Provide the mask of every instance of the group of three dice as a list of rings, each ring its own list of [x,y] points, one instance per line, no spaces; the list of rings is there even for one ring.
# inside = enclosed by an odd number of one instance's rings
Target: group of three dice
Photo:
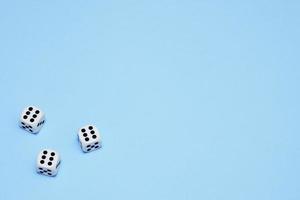
[[[31,133],[38,133],[42,128],[45,121],[45,113],[38,108],[34,106],[29,106],[24,109],[21,114],[19,125],[21,128]],[[36,169],[38,173],[49,176],[54,176],[57,174],[59,165],[61,161],[60,156],[57,151],[49,149],[43,149],[38,155],[37,160]],[[78,140],[83,151],[84,152],[90,152],[101,148],[101,141],[100,134],[98,130],[95,126],[91,125],[87,125],[80,128],[78,132]]]

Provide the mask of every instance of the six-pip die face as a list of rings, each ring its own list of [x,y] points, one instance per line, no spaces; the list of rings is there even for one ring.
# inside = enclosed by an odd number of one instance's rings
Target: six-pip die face
[[[78,132],[78,136],[79,142],[81,147],[84,152],[90,152],[98,149],[102,147],[102,143],[100,134],[97,128],[93,125],[88,125],[81,127]]]
[[[19,122],[19,126],[23,129],[31,133],[38,133],[41,129],[42,128],[45,121],[45,116],[44,112],[40,109],[34,106],[28,106],[22,111]]]
[[[60,161],[60,156],[57,151],[49,149],[44,149],[38,154],[37,158],[36,167],[36,171],[40,174],[42,174],[48,176],[56,176],[58,172],[58,170],[61,160]]]

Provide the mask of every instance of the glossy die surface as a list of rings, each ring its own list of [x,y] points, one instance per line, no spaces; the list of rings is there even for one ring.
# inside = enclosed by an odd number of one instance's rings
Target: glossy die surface
[[[98,129],[93,125],[88,125],[81,127],[78,132],[78,139],[81,147],[84,152],[90,152],[98,149],[102,147],[102,143]]]
[[[58,171],[59,166],[61,161],[60,159],[60,155],[56,151],[49,149],[44,149],[38,154],[36,164],[36,169],[37,173],[48,176],[56,176]]]
[[[19,121],[19,126],[23,129],[31,133],[38,133],[41,129],[42,128],[45,121],[45,115],[43,111],[37,107],[33,106],[29,106],[25,108],[21,113]]]

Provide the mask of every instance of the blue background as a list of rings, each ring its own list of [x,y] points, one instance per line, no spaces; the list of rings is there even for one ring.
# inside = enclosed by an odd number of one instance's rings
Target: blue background
[[[184,199],[227,200],[300,200],[300,138],[299,134],[300,66],[300,5],[299,1],[260,0],[250,1],[196,1],[191,0],[173,1],[161,0],[141,1],[137,0],[123,1],[0,1],[0,89],[1,95],[0,200],[25,199],[77,199],[180,200]],[[35,174],[35,162],[37,154],[43,148],[54,148],[62,155],[62,164],[58,175],[55,179]],[[20,129],[17,124],[20,112],[27,105],[37,105],[46,113],[47,121],[38,135],[32,135]],[[76,140],[77,128],[92,122],[100,129],[103,137],[103,149],[89,154],[82,153]]]

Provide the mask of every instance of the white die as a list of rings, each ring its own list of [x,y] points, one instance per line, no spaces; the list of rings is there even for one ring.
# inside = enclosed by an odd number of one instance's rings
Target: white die
[[[60,159],[60,155],[55,151],[50,149],[43,149],[38,155],[36,163],[36,169],[37,173],[42,174],[48,176],[56,176],[58,171],[59,166],[61,161]]]
[[[102,147],[102,143],[99,131],[98,130],[95,126],[91,125],[87,125],[82,127],[81,127],[78,132],[78,139],[80,143],[81,147],[84,152],[89,152],[93,151]]]
[[[32,133],[38,133],[41,129],[42,128],[45,121],[45,114],[38,108],[34,106],[28,106],[22,111],[19,122],[19,126],[25,130]]]

